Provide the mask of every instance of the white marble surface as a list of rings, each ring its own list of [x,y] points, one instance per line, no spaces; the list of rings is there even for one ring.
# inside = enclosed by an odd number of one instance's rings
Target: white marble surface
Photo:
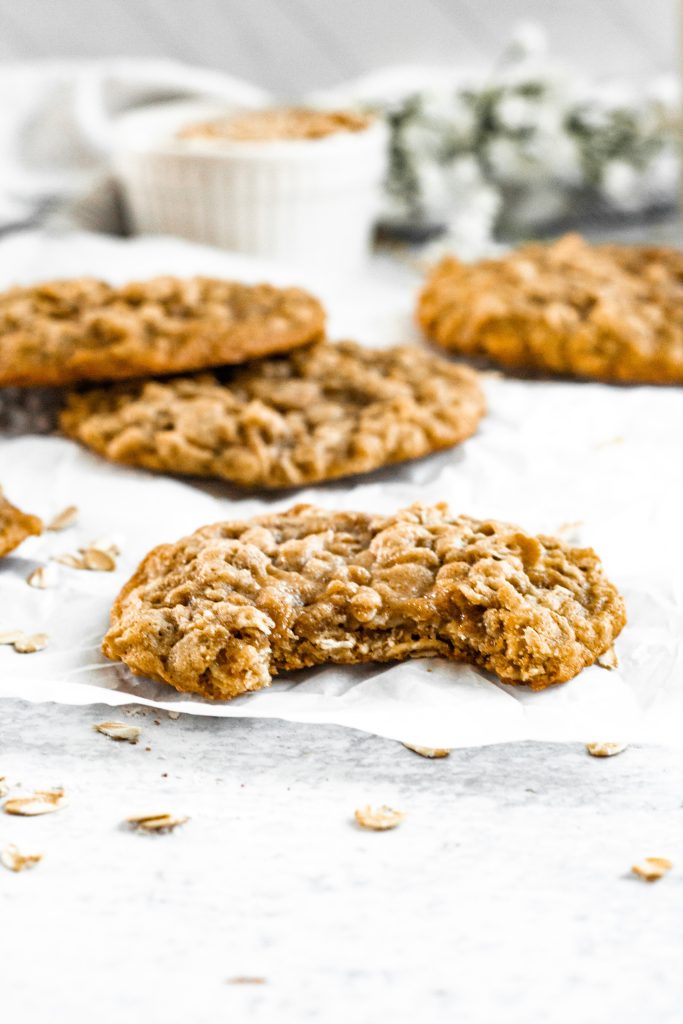
[[[19,876],[0,869],[0,1014],[6,1022],[187,1022],[409,1021],[524,1024],[557,1022],[679,1024],[683,1000],[683,751],[633,747],[610,761],[593,759],[578,745],[521,744],[456,751],[447,760],[426,761],[391,741],[335,727],[246,720],[172,719],[145,708],[121,711],[143,729],[139,745],[116,744],[91,729],[109,710],[7,702],[0,705],[0,773],[28,788],[64,785],[71,799],[68,808],[40,819],[0,817],[0,846],[11,840],[26,851],[44,851],[43,863]],[[127,814],[158,810],[190,814],[191,820],[175,834],[147,837],[120,828]],[[403,825],[392,833],[364,833],[351,820],[355,806],[387,801],[408,813]],[[651,886],[628,875],[632,862],[646,855],[668,856],[676,864],[668,877]],[[233,976],[263,977],[263,985],[229,984]]]

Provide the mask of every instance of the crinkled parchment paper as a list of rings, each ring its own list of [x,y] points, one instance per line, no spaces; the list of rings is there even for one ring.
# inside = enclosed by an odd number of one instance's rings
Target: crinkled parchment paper
[[[278,496],[246,494],[226,485],[182,481],[111,465],[63,438],[43,436],[0,438],[0,480],[14,503],[46,520],[69,504],[81,509],[76,527],[30,539],[0,564],[0,628],[49,633],[48,649],[24,656],[0,646],[0,695],[73,704],[139,702],[200,715],[265,717],[346,725],[425,746],[455,747],[529,738],[553,740],[626,739],[683,744],[683,468],[683,390],[679,388],[615,387],[578,383],[507,380],[491,374],[485,379],[490,411],[477,436],[455,450],[374,475]],[[618,668],[610,671],[594,666],[569,683],[540,693],[503,685],[477,669],[440,660],[414,661],[394,666],[330,667],[285,676],[270,689],[223,704],[209,703],[133,676],[98,652],[111,601],[148,549],[213,521],[284,508],[298,500],[327,507],[390,512],[414,501],[448,501],[454,511],[515,521],[531,531],[563,532],[570,541],[595,547],[625,597],[630,621],[617,643]],[[56,240],[28,234],[0,243],[0,284],[88,272],[116,281],[159,273],[211,273],[307,285],[320,293],[330,309],[330,336],[352,336],[372,345],[415,339],[411,313],[416,282],[407,272],[379,263],[365,279],[343,285],[169,239],[122,242],[82,235]],[[122,551],[115,573],[77,571],[55,563],[55,586],[37,591],[25,581],[34,568],[103,536],[116,538]]]

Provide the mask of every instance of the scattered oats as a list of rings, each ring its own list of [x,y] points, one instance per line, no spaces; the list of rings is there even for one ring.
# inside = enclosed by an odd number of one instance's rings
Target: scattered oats
[[[24,638],[24,632],[17,630],[0,632],[0,645],[13,645]]]
[[[450,755],[450,748],[434,748],[414,745],[407,743],[403,743],[404,747],[418,754],[423,757],[433,759],[444,758]]]
[[[55,516],[47,526],[46,530],[57,532],[66,529],[74,524],[78,517],[78,508],[72,505],[66,508]]]
[[[14,642],[14,650],[18,653],[33,653],[41,651],[47,647],[49,639],[48,635],[40,632],[39,634],[25,635]]]
[[[52,556],[52,560],[69,568],[81,570],[86,568],[84,560],[81,556],[67,553]]]
[[[376,809],[367,806],[355,811],[355,818],[358,824],[363,828],[370,830],[381,831],[393,829],[401,823],[405,817],[404,813],[384,805]]]
[[[0,776],[0,798],[4,797],[8,794],[9,790],[9,785],[8,785],[4,776]]]
[[[254,984],[257,985],[261,985],[266,983],[265,977],[251,976],[237,976],[227,979],[227,984],[244,985]]]
[[[27,583],[31,586],[38,589],[46,589],[54,584],[54,575],[50,571],[51,567],[41,566],[33,571],[27,578]]]
[[[28,868],[32,868],[42,860],[43,854],[22,854],[14,844],[10,844],[0,851],[0,863],[9,870],[16,872],[20,872]]]
[[[175,720],[179,719],[180,715],[180,713],[176,711],[168,711],[168,717],[173,720]]]
[[[105,551],[95,547],[89,547],[83,551],[83,560],[84,568],[91,571],[95,571],[110,572],[116,570],[116,561],[113,555],[109,551]]]
[[[605,742],[601,743],[596,742],[586,744],[586,750],[592,756],[602,758],[615,756],[627,749],[628,744],[621,742]]]
[[[105,537],[92,541],[88,546],[89,548],[105,552],[115,557],[119,556],[121,554],[121,550],[116,540],[111,537]]]
[[[597,664],[606,669],[611,670],[618,668],[618,658],[614,647],[611,647],[597,658]]]
[[[30,796],[12,798],[4,802],[3,809],[6,813],[23,816],[35,816],[53,812],[59,810],[67,804],[64,791],[61,787],[53,790],[37,791]]]
[[[67,567],[79,570],[110,572],[116,569],[116,555],[119,549],[114,546],[106,549],[91,543],[88,547],[79,549],[79,554],[66,553],[53,556],[53,560]]]
[[[151,833],[171,831],[175,828],[184,824],[190,819],[186,816],[175,816],[171,814],[160,814],[156,815],[146,815],[130,817],[126,820],[134,830]]]
[[[663,878],[673,866],[672,862],[666,858],[660,857],[646,857],[640,862],[632,866],[631,870],[633,874],[648,882],[653,882]]]
[[[94,729],[114,740],[121,741],[127,741],[132,744],[137,744],[141,731],[140,727],[120,722],[112,721],[99,723],[94,725]]]

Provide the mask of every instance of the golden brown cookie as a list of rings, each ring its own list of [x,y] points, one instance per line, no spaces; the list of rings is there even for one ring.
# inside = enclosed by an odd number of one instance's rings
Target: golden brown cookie
[[[5,556],[16,548],[28,537],[42,533],[43,525],[38,517],[22,512],[8,501],[4,496],[0,487],[0,557]]]
[[[457,443],[473,434],[484,411],[484,398],[475,373],[411,345],[382,350],[366,349],[352,342],[323,343],[227,371],[220,379],[214,375],[144,382],[71,395],[60,420],[64,432],[112,460],[155,470],[220,478],[242,485],[270,488],[291,487],[370,471],[386,465],[419,457]]]
[[[292,349],[324,335],[325,313],[317,298],[298,288],[277,288],[267,284],[251,285],[203,277],[186,278],[161,277],[116,288],[91,278],[64,280],[26,287],[16,287],[0,294],[0,385],[31,386],[55,386],[83,381],[107,381],[154,374],[161,375],[236,363]]]
[[[133,672],[212,699],[227,699],[268,685],[279,672],[328,663],[353,664],[438,656],[473,663],[497,674],[506,683],[529,683],[535,690],[570,679],[610,648],[625,623],[624,601],[606,577],[593,550],[573,548],[552,537],[530,536],[514,526],[451,515],[444,503],[432,507],[416,504],[391,516],[329,511],[302,504],[278,514],[208,526],[174,544],[159,546],[146,557],[115,602],[102,650],[108,658],[124,662]]]
[[[639,246],[591,245],[577,235],[568,235],[551,244],[529,244],[500,258],[467,265],[449,257],[432,269],[419,299],[417,318],[428,336],[446,349],[467,357],[484,358],[511,370],[537,370],[603,381],[664,384],[683,383],[683,252],[673,249]]]

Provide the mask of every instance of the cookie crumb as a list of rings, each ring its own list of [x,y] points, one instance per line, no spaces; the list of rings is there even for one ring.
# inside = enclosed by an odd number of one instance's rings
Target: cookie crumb
[[[614,647],[611,647],[597,658],[597,663],[599,666],[608,670],[613,670],[617,668],[619,664],[617,655]]]

